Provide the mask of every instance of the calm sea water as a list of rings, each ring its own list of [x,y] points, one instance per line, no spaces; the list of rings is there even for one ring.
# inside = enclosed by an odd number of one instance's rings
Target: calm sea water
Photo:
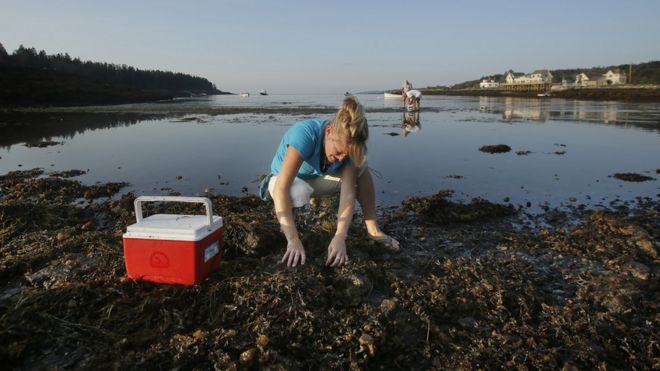
[[[417,118],[402,111],[398,100],[386,100],[380,95],[356,95],[366,108],[370,126],[369,163],[374,172],[379,205],[395,205],[408,196],[427,195],[446,189],[455,190],[455,198],[463,200],[480,197],[496,202],[553,206],[578,203],[595,205],[641,197],[659,198],[660,191],[660,129],[660,104],[509,98],[425,96],[422,100],[422,110]],[[122,105],[117,108],[124,111],[203,111],[207,109],[214,114],[179,115],[158,119],[128,121],[104,117],[108,122],[90,122],[88,126],[77,124],[76,129],[37,134],[28,141],[49,140],[61,143],[43,148],[29,148],[25,134],[16,140],[0,140],[0,173],[36,168],[52,171],[78,169],[89,171],[76,179],[86,182],[130,181],[129,190],[141,194],[166,194],[174,190],[185,195],[200,195],[207,191],[229,194],[256,193],[258,177],[269,171],[270,162],[282,135],[293,122],[309,117],[330,118],[327,108],[338,106],[343,95],[274,95],[267,96],[216,96],[205,99],[165,104]],[[612,178],[612,174],[632,172],[653,177],[652,181],[632,183]],[[482,145],[507,144],[513,151],[501,154],[489,154],[478,151]],[[236,114],[217,114],[223,107],[244,107],[248,112]],[[284,109],[263,113],[260,108]],[[407,124],[406,119],[420,122],[418,126]]]

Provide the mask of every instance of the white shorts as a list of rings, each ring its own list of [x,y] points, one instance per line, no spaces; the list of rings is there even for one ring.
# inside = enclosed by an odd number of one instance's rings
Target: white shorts
[[[290,195],[292,202],[294,208],[305,206],[310,203],[311,197],[318,197],[339,194],[341,190],[341,170],[334,173],[306,180],[296,177],[294,179],[290,189]],[[277,174],[271,177],[268,186],[268,190],[272,198],[272,196],[277,178]],[[361,176],[368,167],[366,164],[359,170],[358,176]]]

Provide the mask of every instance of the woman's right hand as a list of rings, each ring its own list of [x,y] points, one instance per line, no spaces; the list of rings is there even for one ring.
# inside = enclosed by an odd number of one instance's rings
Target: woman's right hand
[[[287,262],[287,267],[295,267],[299,262],[301,266],[304,265],[306,257],[304,248],[300,239],[296,237],[295,239],[289,240],[287,244],[287,249],[281,261],[282,263]]]

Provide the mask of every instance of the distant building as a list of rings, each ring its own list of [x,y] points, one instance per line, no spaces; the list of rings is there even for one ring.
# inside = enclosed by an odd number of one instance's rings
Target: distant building
[[[519,83],[521,78],[524,76],[524,73],[516,73],[511,70],[506,73],[505,78],[505,84],[512,84]]]
[[[627,78],[626,74],[616,67],[615,69],[611,69],[609,70],[603,75],[605,79],[605,82],[609,85],[621,84],[625,84],[627,80]]]
[[[502,87],[508,90],[525,91],[544,91],[549,90],[552,84],[552,79],[553,77],[549,70],[545,69],[537,70],[529,74],[516,73],[510,70],[505,74],[505,81]]]
[[[548,69],[544,69],[542,70],[536,70],[530,74],[517,74],[511,71],[508,72],[505,79],[506,83],[513,84],[530,84],[547,83],[551,83],[552,79],[552,75]]]
[[[608,85],[625,84],[627,80],[626,74],[616,67],[615,69],[608,70],[605,74],[595,73],[580,73],[576,75],[575,80],[575,85],[582,87],[598,87]]]
[[[495,81],[494,79],[485,79],[481,81],[479,85],[481,89],[488,88],[498,88],[500,85],[500,83]]]
[[[580,73],[576,75],[575,85],[581,87],[598,87],[604,85],[605,83],[604,75],[597,73]]]

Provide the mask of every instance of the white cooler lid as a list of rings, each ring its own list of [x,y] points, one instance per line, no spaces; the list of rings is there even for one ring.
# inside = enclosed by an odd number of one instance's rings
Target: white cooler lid
[[[188,215],[166,214],[155,214],[127,227],[127,231],[122,237],[127,238],[152,239],[192,241],[199,241],[223,226],[223,222],[222,217],[213,215],[213,224],[208,224],[209,219],[207,215]]]

